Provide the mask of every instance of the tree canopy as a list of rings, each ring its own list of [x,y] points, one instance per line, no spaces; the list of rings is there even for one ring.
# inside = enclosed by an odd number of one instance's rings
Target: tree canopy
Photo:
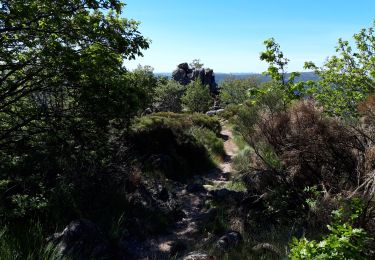
[[[373,25],[367,29],[363,29],[358,33],[353,36],[355,46],[351,46],[348,40],[339,39],[336,49],[337,55],[334,55],[325,62],[322,67],[317,67],[313,62],[305,62],[305,68],[309,69],[313,69],[320,79],[314,86],[313,93],[316,98],[325,108],[327,112],[333,115],[345,116],[350,115],[355,115],[359,102],[363,101],[369,94],[374,92],[375,88],[375,37],[374,33],[375,27],[375,20]]]
[[[126,95],[128,100],[134,100],[129,91],[123,93],[126,79],[124,75],[125,69],[123,65],[124,59],[133,59],[138,55],[142,55],[141,50],[147,48],[149,43],[137,30],[138,22],[120,17],[123,4],[119,1],[55,1],[35,0],[23,1],[11,0],[2,1],[0,11],[0,25],[1,41],[0,54],[0,143],[11,138],[19,139],[26,128],[35,126],[37,121],[56,116],[61,116],[79,108],[87,115],[98,113],[104,114],[113,110],[122,110],[108,104],[108,99]]]

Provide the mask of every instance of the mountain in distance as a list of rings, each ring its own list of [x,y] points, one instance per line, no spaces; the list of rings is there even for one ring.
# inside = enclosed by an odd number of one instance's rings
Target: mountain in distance
[[[250,77],[259,77],[261,82],[266,82],[270,80],[270,77],[262,74],[260,73],[215,73],[215,79],[218,84],[227,78],[232,77],[239,79],[242,79]],[[297,82],[311,80],[315,81],[319,79],[319,77],[313,72],[301,72],[301,75],[295,79]],[[156,76],[162,76],[170,78],[172,75],[172,73],[155,73]],[[287,73],[287,77],[291,74]]]

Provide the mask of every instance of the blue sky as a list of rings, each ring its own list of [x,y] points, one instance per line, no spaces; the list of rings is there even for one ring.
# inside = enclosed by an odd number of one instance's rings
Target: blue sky
[[[177,64],[198,58],[208,67],[213,68],[215,72],[261,72],[266,69],[267,64],[259,60],[259,53],[264,50],[263,41],[271,37],[276,39],[285,55],[291,60],[288,69],[290,71],[302,71],[304,61],[313,61],[320,65],[329,56],[333,54],[338,38],[350,40],[352,35],[362,28],[369,27],[375,18],[375,0],[298,0],[232,0],[228,1],[200,0],[125,0],[126,6],[122,15],[127,18],[132,18],[141,22],[139,29],[144,36],[152,40],[150,48],[144,52],[144,57],[138,58],[134,61],[127,61],[125,66],[130,69],[136,68],[137,64],[154,66],[156,72],[172,72]]]

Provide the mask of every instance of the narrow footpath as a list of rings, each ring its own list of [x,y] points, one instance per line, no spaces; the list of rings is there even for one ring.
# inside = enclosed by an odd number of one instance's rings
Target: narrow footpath
[[[183,250],[189,249],[198,244],[202,246],[206,243],[210,242],[208,238],[203,237],[200,228],[205,221],[210,217],[210,210],[204,209],[205,202],[210,199],[209,191],[225,187],[229,182],[233,173],[232,166],[233,157],[237,154],[238,148],[233,139],[233,135],[231,131],[226,125],[222,124],[222,128],[221,135],[224,141],[225,156],[223,160],[217,168],[213,169],[204,175],[197,176],[193,184],[182,185],[176,189],[176,194],[182,202],[182,210],[186,216],[183,219],[175,223],[174,229],[166,235],[151,239],[147,246],[150,252],[149,259],[169,259],[177,253]]]

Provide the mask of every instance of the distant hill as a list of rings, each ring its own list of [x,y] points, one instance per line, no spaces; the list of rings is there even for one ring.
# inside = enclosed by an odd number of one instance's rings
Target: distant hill
[[[215,73],[215,79],[218,84],[228,77],[234,77],[240,79],[251,77],[259,77],[261,82],[266,82],[270,80],[270,77],[268,76],[263,75],[259,73]],[[297,82],[301,81],[314,80],[312,81],[318,80],[318,76],[313,72],[301,72],[301,76],[296,79]],[[155,73],[155,75],[160,76],[165,76],[170,78],[172,74],[173,73]]]

